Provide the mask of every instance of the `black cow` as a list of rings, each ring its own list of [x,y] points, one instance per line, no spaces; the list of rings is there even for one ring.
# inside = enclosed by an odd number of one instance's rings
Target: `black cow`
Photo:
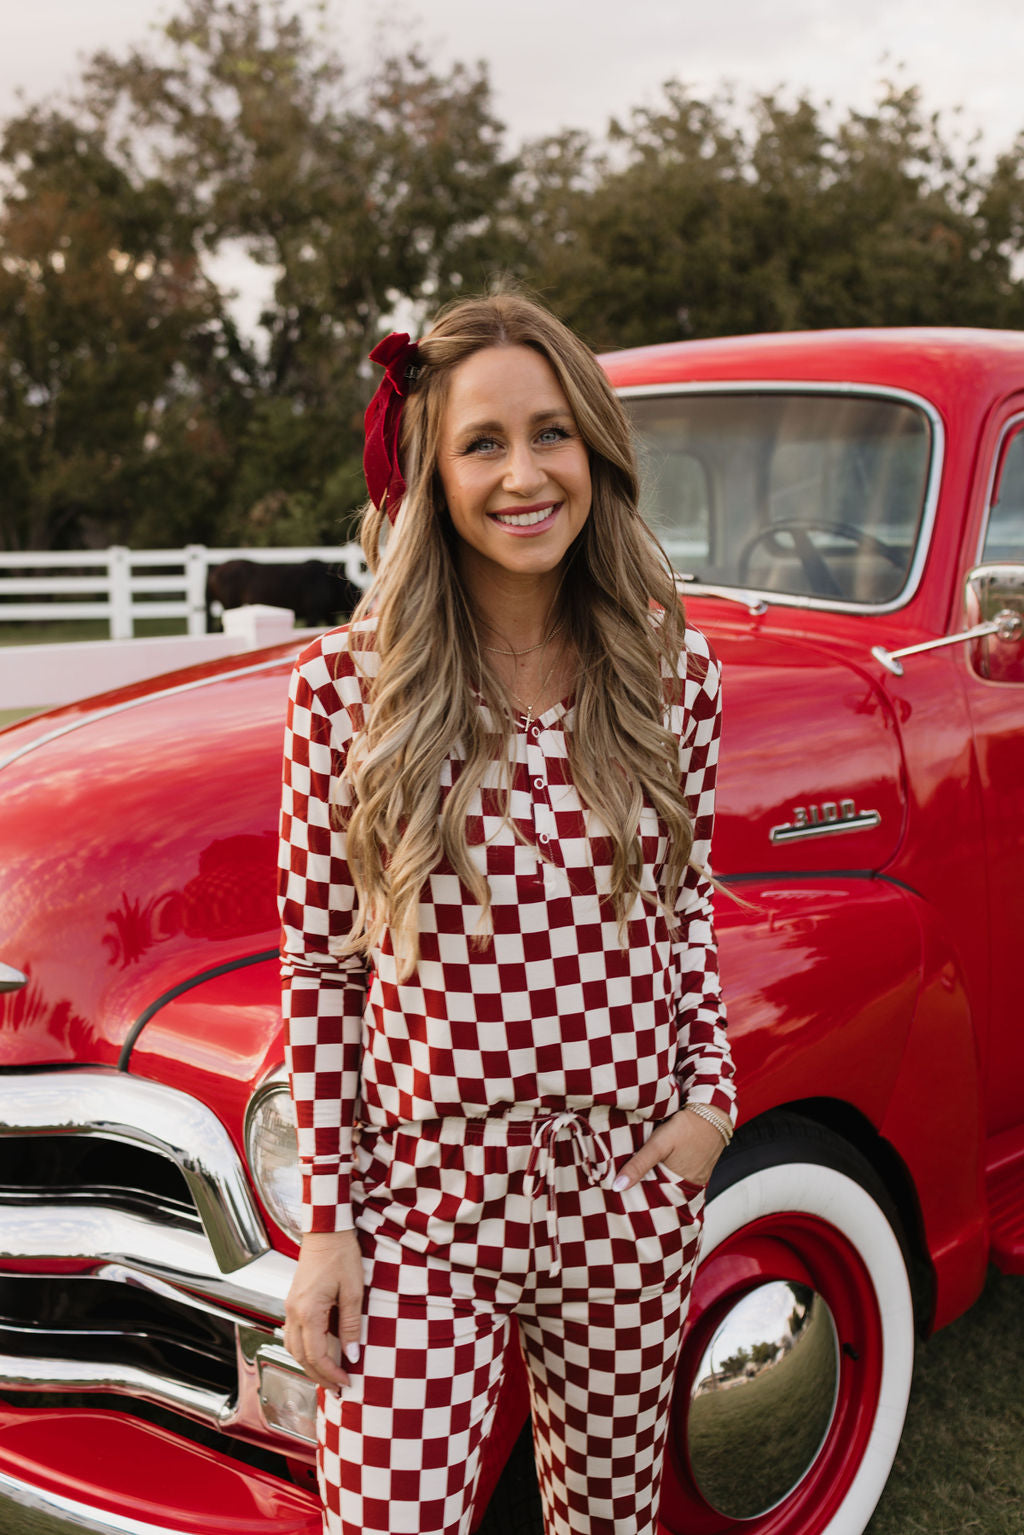
[[[361,596],[361,591],[336,568],[314,558],[301,563],[270,563],[241,559],[233,559],[207,569],[206,600],[209,629],[212,603],[217,602],[223,610],[256,603],[291,609],[299,622],[311,627],[326,628],[349,615]]]

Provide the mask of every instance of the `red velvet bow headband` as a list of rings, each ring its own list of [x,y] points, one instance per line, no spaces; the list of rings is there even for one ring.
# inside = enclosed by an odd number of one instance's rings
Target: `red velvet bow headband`
[[[388,516],[394,524],[406,487],[399,464],[398,450],[402,409],[411,384],[420,371],[418,344],[411,341],[407,333],[392,333],[381,341],[369,355],[371,360],[385,367],[385,374],[365,413],[364,473],[372,502],[379,510],[385,503]]]

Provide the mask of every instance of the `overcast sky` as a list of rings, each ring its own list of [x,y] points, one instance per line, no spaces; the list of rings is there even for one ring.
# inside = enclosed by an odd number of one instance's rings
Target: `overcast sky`
[[[870,104],[879,78],[902,64],[906,81],[921,85],[930,108],[964,107],[966,123],[981,129],[991,150],[1007,147],[1024,124],[1024,7],[1019,0],[768,0],[411,0],[333,0],[356,60],[368,58],[375,16],[399,17],[398,42],[418,31],[434,60],[484,58],[489,66],[498,113],[517,138],[575,125],[599,132],[612,114],[624,114],[633,105],[658,101],[660,83],[673,75],[701,90],[729,80],[745,90],[809,89],[817,101],[832,99],[838,106]],[[79,56],[103,46],[117,51],[146,37],[149,26],[175,12],[173,0],[0,0],[0,117],[14,110],[19,87],[32,100],[73,81]]]

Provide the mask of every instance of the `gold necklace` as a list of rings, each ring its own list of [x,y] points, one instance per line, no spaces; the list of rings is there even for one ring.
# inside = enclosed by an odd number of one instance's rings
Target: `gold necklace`
[[[552,638],[560,632],[564,624],[560,622],[538,643],[519,651],[512,649],[488,645],[481,647],[487,651],[517,658],[533,653],[546,647]]]
[[[534,702],[529,704],[509,688],[509,696],[526,710],[522,720],[522,730],[528,731],[534,719],[534,709],[542,697],[559,659],[557,654],[545,674],[538,688]],[[547,637],[550,641],[556,631]]]

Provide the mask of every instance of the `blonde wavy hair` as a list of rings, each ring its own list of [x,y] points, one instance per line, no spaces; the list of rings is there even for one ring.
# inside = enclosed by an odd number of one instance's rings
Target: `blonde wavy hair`
[[[693,830],[679,781],[678,743],[664,722],[668,696],[678,697],[686,626],[667,558],[637,511],[638,480],[632,434],[623,409],[587,346],[547,309],[518,293],[455,301],[441,312],[419,346],[421,369],[404,406],[399,453],[407,489],[393,530],[384,511],[369,504],[363,512],[361,539],[373,580],[352,620],[374,619],[377,674],[371,678],[365,725],[352,742],[344,769],[353,808],[334,807],[335,821],[347,829],[347,856],[357,895],[356,921],[340,952],[370,952],[389,932],[402,977],[409,975],[419,958],[417,907],[429,875],[443,860],[453,869],[481,909],[478,939],[491,932],[489,886],[467,851],[466,818],[474,797],[499,762],[509,819],[515,712],[508,694],[481,645],[471,604],[458,572],[455,538],[436,465],[452,372],[470,355],[485,348],[527,346],[545,358],[558,379],[590,455],[592,510],[568,555],[556,616],[579,659],[573,728],[567,734],[570,769],[581,799],[604,825],[613,847],[610,897],[624,943],[627,918],[640,890],[642,859],[638,823],[645,798],[667,830],[669,850],[659,902],[670,915],[691,853]],[[440,786],[444,762],[457,743],[463,765],[443,803]]]

